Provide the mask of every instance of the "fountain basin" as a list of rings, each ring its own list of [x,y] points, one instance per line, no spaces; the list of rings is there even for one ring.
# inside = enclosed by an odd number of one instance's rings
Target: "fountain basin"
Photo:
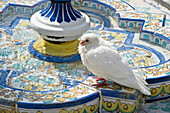
[[[81,63],[80,61],[72,63],[55,63],[49,60],[50,56],[36,52],[35,55],[30,53],[30,47],[32,42],[41,36],[31,28],[29,23],[30,17],[15,18],[11,24],[9,21],[10,26],[4,26],[3,22],[0,23],[1,25],[0,59],[1,87],[1,95],[0,97],[1,103],[0,107],[2,111],[6,111],[13,112],[17,110],[21,112],[50,112],[71,112],[75,111],[85,112],[96,112],[100,109],[104,112],[112,112],[116,111],[125,112],[138,112],[144,98],[146,102],[152,102],[156,100],[160,100],[169,98],[169,74],[169,66],[170,62],[168,56],[165,55],[170,53],[168,50],[159,46],[158,47],[151,43],[147,44],[143,41],[141,42],[136,39],[136,32],[132,32],[113,28],[113,19],[121,20],[116,14],[115,12],[130,10],[131,11],[135,9],[124,2],[118,0],[113,3],[100,0],[92,1],[94,0],[84,0],[82,5],[80,2],[74,1],[75,7],[84,6],[81,10],[91,18],[91,27],[89,31],[95,33],[102,38],[111,42],[115,46],[122,57],[128,60],[129,65],[132,67],[134,72],[141,74],[145,77],[151,89],[152,95],[146,97],[146,99],[141,95],[139,91],[120,86],[114,83],[108,86],[102,87],[98,89],[91,87],[91,83],[95,83],[95,79],[93,79],[86,69]],[[155,34],[155,35],[163,38],[164,34],[161,30],[153,33],[158,33],[162,35]],[[130,18],[128,26],[132,25],[130,23],[134,18]],[[39,61],[36,56],[37,54],[41,56]],[[149,32],[150,28],[147,33],[152,36],[153,32]],[[21,6],[25,11],[28,7]],[[43,4],[39,3],[39,10]],[[98,101],[102,94],[102,101]],[[138,18],[135,22],[141,22]],[[163,39],[167,39],[167,33]],[[20,8],[17,4],[15,8]],[[60,60],[55,57],[54,60]],[[163,24],[160,26],[164,28]],[[72,58],[70,62],[74,61]],[[103,107],[99,108],[101,104]],[[6,13],[2,13],[4,16]],[[21,13],[20,16],[24,16]],[[151,21],[157,21],[151,19]],[[149,28],[154,26],[148,26]]]

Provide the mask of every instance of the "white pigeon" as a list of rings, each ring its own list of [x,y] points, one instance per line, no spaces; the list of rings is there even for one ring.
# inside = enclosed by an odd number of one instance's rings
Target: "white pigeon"
[[[93,73],[93,74],[103,78],[106,80],[110,80],[118,83],[125,86],[136,89],[140,90],[143,94],[149,95],[151,94],[148,87],[144,85],[148,85],[146,81],[142,77],[138,75],[133,73],[133,72],[129,66],[126,62],[122,60],[122,58],[118,53],[111,43],[103,39],[92,33],[88,33],[90,34],[84,34],[80,39],[81,41],[78,48],[79,53],[81,57],[82,63],[86,66],[89,71]]]

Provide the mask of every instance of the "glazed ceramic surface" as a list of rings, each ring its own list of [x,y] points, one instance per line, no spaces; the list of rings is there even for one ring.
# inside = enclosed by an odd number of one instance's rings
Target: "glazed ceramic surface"
[[[117,49],[121,56],[128,61],[134,72],[144,76],[149,84],[152,95],[148,96],[144,98],[139,91],[119,85],[108,80],[109,85],[104,86],[97,89],[91,85],[96,83],[96,79],[93,76],[83,65],[80,61],[69,63],[61,63],[49,62],[48,58],[56,60],[56,57],[45,55],[34,50],[32,43],[41,37],[36,31],[31,28],[30,23],[30,17],[33,13],[50,5],[48,1],[11,1],[8,0],[0,2],[1,7],[0,19],[3,21],[0,21],[0,72],[1,79],[0,86],[0,111],[5,112],[25,112],[50,113],[62,112],[81,112],[94,113],[99,111],[106,112],[139,112],[143,99],[147,102],[152,102],[156,100],[160,100],[169,98],[170,90],[169,91],[170,84],[169,79],[170,75],[169,36],[169,18],[167,10],[160,8],[159,11],[156,7],[156,13],[149,12],[151,5],[146,5],[142,12],[137,12],[141,9],[140,3],[147,4],[149,0],[145,1],[141,0],[133,6],[133,0],[127,0],[124,2],[119,0],[115,1],[107,0],[83,0],[85,1],[78,0],[72,1],[73,6],[89,16],[91,25],[90,29],[86,33],[92,32],[113,44]],[[150,112],[169,112],[167,101],[166,101],[149,104],[141,108]],[[139,38],[148,40],[149,41],[139,40]],[[159,105],[165,106],[160,108]],[[122,27],[123,24],[127,27]],[[73,61],[73,58],[68,60]],[[135,31],[136,27],[138,32]],[[127,29],[132,29],[128,31]]]

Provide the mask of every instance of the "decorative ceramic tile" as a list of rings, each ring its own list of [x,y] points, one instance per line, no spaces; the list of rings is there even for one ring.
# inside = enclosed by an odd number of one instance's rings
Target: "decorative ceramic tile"
[[[121,19],[131,19],[132,22],[134,19],[134,22],[136,18],[138,21],[145,20],[143,27],[143,30],[151,31],[153,32],[158,30],[163,27],[163,24],[165,20],[164,21],[165,15],[161,14],[153,14],[147,13],[131,12],[120,12],[119,14]]]
[[[163,35],[169,39],[170,39],[170,27],[163,27],[163,28],[155,32],[156,33]]]
[[[30,54],[29,47],[31,43],[39,38],[39,34],[30,27],[29,16],[25,17],[22,15],[28,13],[26,9],[30,6],[38,5],[30,8],[34,8],[31,14],[37,10],[42,9],[46,6],[39,1],[41,0],[28,1],[19,0],[0,0],[0,11],[4,11],[0,17],[0,23],[2,23],[0,27],[0,107],[0,112],[27,112],[48,113],[49,109],[54,113],[59,112],[63,113],[76,112],[88,112],[96,113],[99,109],[103,112],[138,112],[140,106],[143,98],[139,91],[108,81],[108,85],[97,88],[91,86],[96,83],[96,79],[90,76],[92,76],[80,61],[71,63],[61,63],[47,62],[47,55],[42,56],[43,61]],[[129,64],[133,69],[134,72],[144,76],[149,84],[152,95],[146,97],[146,102],[150,102],[162,99],[169,98],[169,79],[170,71],[169,60],[165,58],[164,50],[162,47],[160,51],[155,48],[143,44],[141,40],[137,41],[135,35],[140,33],[121,30],[117,30],[113,28],[111,19],[108,18],[108,16],[119,21],[124,18],[127,19],[126,25],[136,29],[139,31],[142,25],[142,28],[140,38],[144,37],[150,41],[157,43],[168,49],[169,42],[164,43],[165,39],[169,38],[169,31],[168,22],[169,18],[164,19],[168,11],[157,4],[153,3],[149,6],[153,6],[165,12],[165,14],[160,13],[148,13],[151,7],[143,6],[143,10],[137,6],[131,7],[131,0],[126,0],[126,2],[119,0],[114,1],[110,0],[95,0],[97,1],[89,0],[79,1],[79,4],[76,0],[72,1],[74,5],[78,5],[84,6],[81,10],[89,15],[91,22],[91,29],[87,32],[92,32],[103,38],[113,44],[117,49],[120,55],[127,60]],[[150,105],[146,104],[143,109],[149,112],[168,112],[168,104],[164,105],[169,101],[157,102]],[[14,16],[7,21],[1,21],[1,17],[4,19],[10,15],[7,15],[8,3],[21,5],[23,13],[17,13],[20,17],[19,19]],[[101,91],[103,95],[102,101],[99,100]],[[150,3],[150,0],[144,1],[139,1],[143,3],[145,2]],[[116,11],[120,16],[122,18],[117,18]],[[18,6],[14,4],[14,8],[18,8]],[[134,13],[134,7],[137,9]],[[134,24],[132,23],[133,19],[135,20]],[[152,46],[154,44],[148,43]],[[101,110],[101,104],[103,107]]]
[[[111,0],[97,0],[99,1],[107,4],[111,6],[117,10],[115,11],[124,11],[133,10],[133,7],[132,7],[128,4],[127,3],[120,0],[113,0],[115,1]]]
[[[116,111],[125,112],[134,112],[138,111],[138,107],[142,106],[141,105],[142,97],[143,99],[142,95],[140,95],[139,91],[135,90],[131,88],[125,87],[113,82],[109,81],[107,81],[107,84],[109,85],[105,85],[97,88],[100,90],[101,90],[102,96],[102,112],[118,112]],[[95,84],[97,84],[95,77],[88,77],[83,83],[87,84],[91,86]]]
[[[11,4],[22,5],[25,6],[23,5],[27,6],[31,6],[43,0],[1,0],[0,3],[0,12],[10,3]],[[46,0],[44,0],[44,1],[45,1]]]

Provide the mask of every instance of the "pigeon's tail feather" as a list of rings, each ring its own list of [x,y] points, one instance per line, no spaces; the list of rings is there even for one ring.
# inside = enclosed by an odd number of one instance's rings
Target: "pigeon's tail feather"
[[[137,74],[134,75],[139,79],[137,80],[140,80],[143,84],[148,85],[148,84],[144,79],[143,77]]]
[[[151,95],[150,91],[146,88],[142,88],[140,91],[144,94],[147,95]]]
[[[144,94],[147,95],[151,95],[150,90],[149,92],[150,88],[149,88],[143,84],[143,82],[138,79],[139,85],[141,87],[137,88]]]

